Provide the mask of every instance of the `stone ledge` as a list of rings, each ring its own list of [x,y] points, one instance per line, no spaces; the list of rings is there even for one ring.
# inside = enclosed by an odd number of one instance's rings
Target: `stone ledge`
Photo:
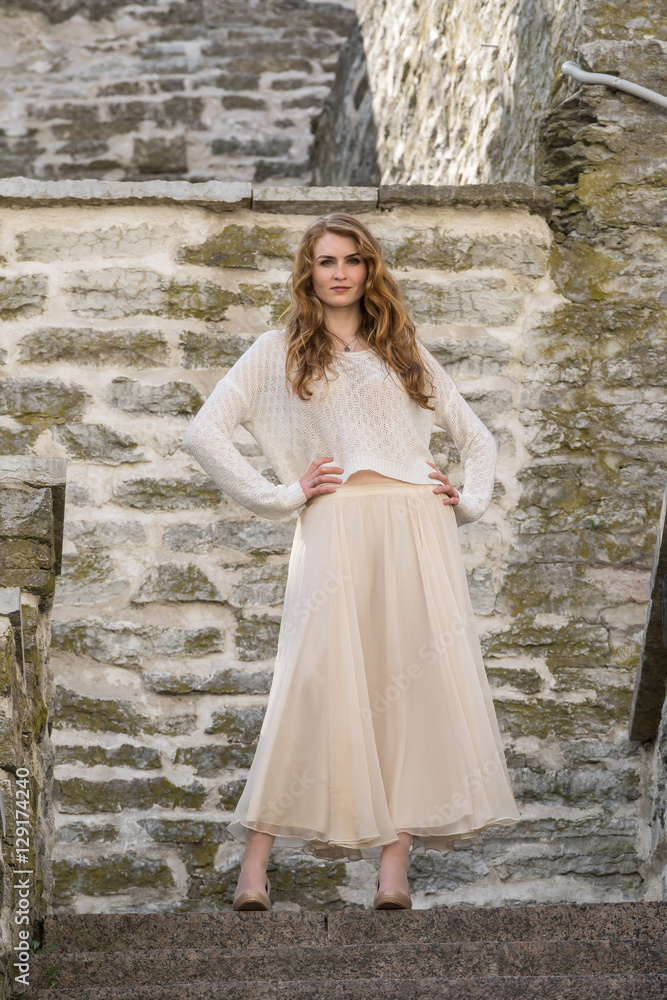
[[[55,563],[53,571],[56,576],[61,574],[66,481],[66,461],[62,459],[50,459],[35,457],[0,455],[0,484],[23,486],[34,488],[50,488],[52,497]]]
[[[552,214],[555,198],[553,190],[549,187],[516,182],[503,182],[495,184],[473,184],[444,186],[426,185],[381,185],[378,190],[378,208],[387,209],[404,205],[418,206],[422,205],[483,207],[488,208],[512,208],[527,209],[532,213],[541,215],[548,221]]]
[[[349,213],[375,211],[378,206],[378,189],[373,187],[272,187],[253,187],[252,206],[253,210],[274,213],[301,214],[325,214],[336,211],[345,211]]]
[[[54,203],[63,204],[138,204],[185,203],[221,212],[250,207],[252,198],[252,186],[248,183],[226,183],[215,181],[192,183],[185,181],[144,181],[140,182],[89,180],[40,181],[21,177],[0,179],[0,205],[50,206]]]
[[[253,186],[249,183],[226,183],[215,181],[192,183],[185,181],[147,181],[143,182],[86,180],[42,181],[21,177],[0,178],[0,206],[29,206],[127,204],[185,204],[203,207],[216,212],[226,212],[246,208],[265,213],[318,215],[340,210],[352,213],[370,212],[402,206],[458,206],[524,209],[550,220],[555,197],[551,187],[521,183],[473,184],[444,186],[430,185],[387,185],[378,187],[347,187]]]

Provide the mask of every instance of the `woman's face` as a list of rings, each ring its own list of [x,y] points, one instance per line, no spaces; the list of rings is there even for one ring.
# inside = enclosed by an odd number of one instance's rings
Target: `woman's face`
[[[313,250],[314,260],[312,275],[312,283],[315,294],[323,304],[332,307],[350,306],[363,298],[368,271],[366,263],[360,255],[356,241],[352,237],[331,233],[326,233],[315,242]]]

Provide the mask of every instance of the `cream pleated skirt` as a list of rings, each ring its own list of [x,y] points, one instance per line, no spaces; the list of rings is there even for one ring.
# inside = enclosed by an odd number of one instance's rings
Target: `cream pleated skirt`
[[[252,767],[228,828],[234,839],[245,842],[249,828],[275,835],[274,846],[298,848],[318,858],[355,860],[380,857],[383,845],[398,841],[397,832],[412,833],[412,852],[445,851],[478,835],[487,826],[514,824],[521,818],[512,790],[470,600],[453,506],[444,504],[432,484],[391,483],[339,486],[336,491],[311,498],[298,516],[290,559],[272,685]]]

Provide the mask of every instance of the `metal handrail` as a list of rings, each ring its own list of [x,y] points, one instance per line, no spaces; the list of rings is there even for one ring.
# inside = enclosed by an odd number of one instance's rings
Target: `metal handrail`
[[[585,72],[575,61],[565,61],[561,68],[563,72],[586,84],[600,84],[621,90],[667,109],[667,97],[649,89],[618,77],[607,74]]]

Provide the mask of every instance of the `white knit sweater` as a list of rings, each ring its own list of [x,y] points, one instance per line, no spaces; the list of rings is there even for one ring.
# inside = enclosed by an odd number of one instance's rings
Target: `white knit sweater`
[[[258,337],[215,387],[191,425],[184,444],[216,484],[227,494],[252,512],[274,521],[302,508],[307,500],[299,481],[315,458],[333,457],[327,464],[343,467],[342,483],[358,470],[369,469],[402,482],[440,484],[431,474],[429,443],[433,424],[448,431],[460,452],[464,473],[464,484],[458,504],[453,505],[458,525],[478,519],[489,506],[494,484],[497,452],[493,436],[459,393],[452,378],[418,340],[419,350],[433,377],[435,397],[429,400],[435,411],[420,407],[406,392],[397,374],[386,370],[381,359],[371,350],[336,353],[336,365],[329,373],[329,381],[311,382],[314,393],[310,400],[302,400],[285,385],[286,340],[283,330],[269,330]],[[252,434],[282,485],[274,485],[245,459],[230,440],[239,423]]]

